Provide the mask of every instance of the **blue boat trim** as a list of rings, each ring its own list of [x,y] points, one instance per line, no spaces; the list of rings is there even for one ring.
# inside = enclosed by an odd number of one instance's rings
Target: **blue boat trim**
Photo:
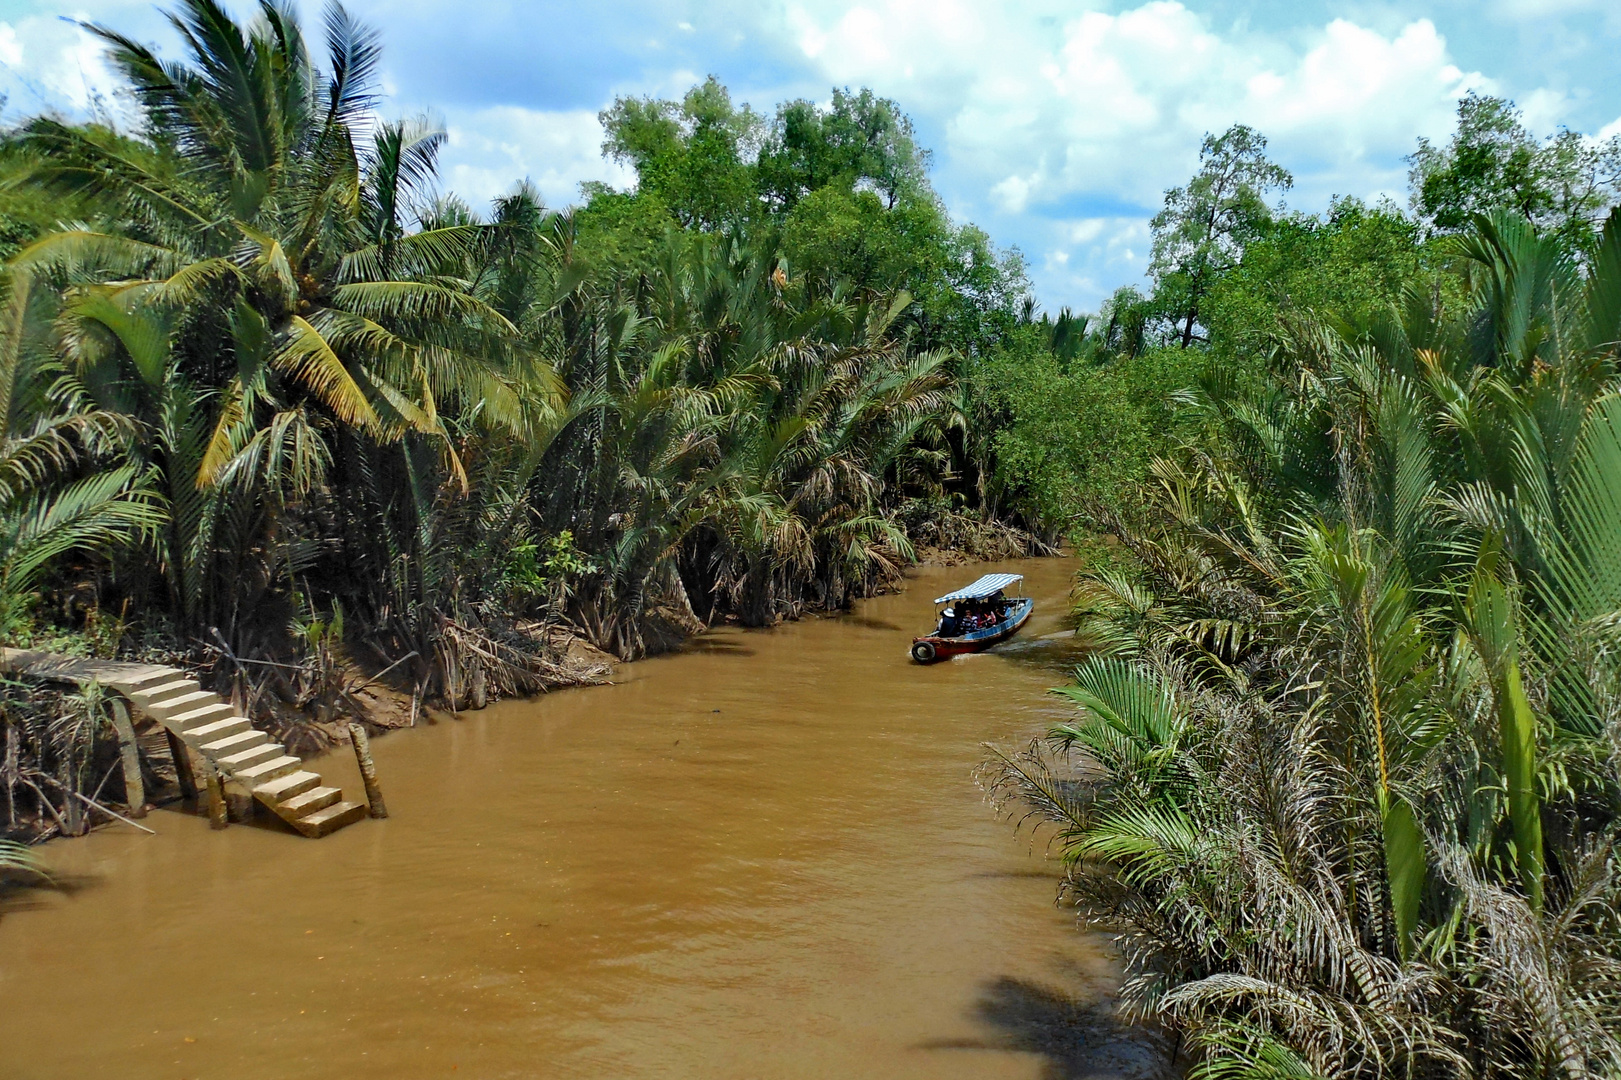
[[[1018,627],[1033,605],[1033,599],[1024,598],[1014,602],[1009,611],[1009,617],[989,627],[967,634],[949,638],[940,638],[945,641],[959,641],[972,642],[990,639],[1007,634]]]

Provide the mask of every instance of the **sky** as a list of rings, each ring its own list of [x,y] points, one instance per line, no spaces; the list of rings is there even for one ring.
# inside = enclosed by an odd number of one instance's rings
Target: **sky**
[[[1406,157],[1421,137],[1444,141],[1454,126],[1457,99],[1470,90],[1513,98],[1539,134],[1565,127],[1600,138],[1621,130],[1621,4],[1610,0],[1439,0],[1430,4],[1364,0],[1079,2],[964,0],[762,0],[545,2],[506,0],[349,0],[348,9],[383,32],[385,115],[432,114],[450,134],[442,159],[444,186],[479,206],[528,177],[555,207],[577,201],[582,180],[630,187],[635,177],[602,156],[597,112],[622,95],[677,97],[709,73],[766,115],[787,98],[827,101],[834,86],[869,87],[901,104],[934,156],[933,183],[955,219],[979,224],[1000,245],[1022,251],[1042,307],[1090,310],[1118,286],[1140,281],[1148,263],[1149,223],[1166,190],[1193,174],[1204,134],[1247,122],[1270,138],[1269,154],[1295,174],[1290,207],[1319,212],[1337,195],[1406,200]],[[6,123],[45,110],[72,116],[126,110],[96,45],[73,20],[94,20],[177,56],[161,7],[145,0],[0,0],[0,83]],[[317,29],[318,3],[299,4]]]

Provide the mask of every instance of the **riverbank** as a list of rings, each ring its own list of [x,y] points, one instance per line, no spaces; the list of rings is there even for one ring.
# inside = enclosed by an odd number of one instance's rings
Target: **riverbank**
[[[432,709],[450,715],[479,710],[502,698],[605,683],[624,660],[598,648],[578,625],[556,619],[513,624],[499,631],[448,627],[457,649],[471,649],[472,663],[459,679],[452,660],[441,697],[425,695],[424,663],[414,652],[395,661],[372,642],[345,648],[339,620],[336,641],[317,628],[307,657],[237,657],[216,633],[216,643],[196,642],[184,651],[173,643],[120,652],[118,661],[170,666],[216,692],[291,753],[307,758],[349,744],[348,723],[360,722],[372,737],[415,726]],[[0,821],[0,838],[35,844],[124,824],[119,812],[141,818],[151,809],[184,801],[180,776],[160,726],[136,712],[134,747],[121,746],[104,709],[72,684],[14,675],[0,687],[0,708],[9,718],[0,752],[0,781],[6,785],[6,817]],[[999,522],[985,522],[960,514],[943,514],[920,525],[914,567],[954,566],[1058,551],[1029,534]],[[650,604],[654,626],[639,637],[655,646],[638,658],[674,651],[712,627],[696,617],[683,593],[675,612]],[[78,783],[44,775],[28,761],[70,719],[83,747],[53,747],[58,764],[71,759],[74,773],[99,776],[91,806],[67,791]],[[29,643],[42,652],[104,657],[105,639],[116,642],[124,635],[122,617],[110,633],[93,618],[85,634]],[[131,805],[118,756],[134,752],[146,781],[142,806]],[[233,820],[251,820],[257,810],[251,799],[233,803]],[[47,786],[30,783],[18,798],[19,785],[30,770]],[[876,596],[901,584],[899,577],[872,590]],[[790,610],[788,619],[830,613]],[[722,617],[720,625],[740,625],[736,615]]]
[[[1070,581],[1066,559],[1016,563],[1038,605],[1036,621],[1003,650],[926,668],[910,663],[905,646],[957,569],[919,568],[906,591],[859,602],[850,614],[754,630],[720,627],[676,653],[620,668],[612,685],[496,704],[455,721],[431,715],[413,736],[373,744],[393,813],[313,844],[258,828],[211,832],[204,821],[165,811],[148,818],[162,839],[109,830],[51,852],[77,889],[0,918],[0,1057],[14,1074],[41,1080],[92,1075],[112,1061],[131,1079],[203,1075],[361,1079],[436,1075],[741,1079],[747,1077],[1015,1078],[1153,1075],[1153,1040],[1116,1024],[1109,1008],[1116,970],[1101,936],[1075,933],[1071,913],[1053,906],[1055,868],[989,812],[969,777],[986,741],[1018,745],[1067,711],[1045,692],[1071,662],[1059,633]],[[110,1011],[84,995],[86,985],[121,1006]],[[140,933],[107,935],[133,920]]]

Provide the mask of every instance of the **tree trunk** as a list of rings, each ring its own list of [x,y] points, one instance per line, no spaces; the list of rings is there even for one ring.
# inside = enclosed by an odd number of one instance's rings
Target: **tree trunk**
[[[0,765],[0,783],[4,783],[8,807],[8,827],[14,829],[17,825],[14,788],[19,778],[19,749],[17,727],[7,724],[6,731],[6,745],[3,765]]]

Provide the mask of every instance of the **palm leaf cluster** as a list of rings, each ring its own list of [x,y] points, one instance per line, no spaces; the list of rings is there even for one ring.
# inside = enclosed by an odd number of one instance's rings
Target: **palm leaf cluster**
[[[534,627],[564,621],[618,656],[636,657],[717,616],[761,625],[810,607],[833,607],[894,579],[913,551],[897,510],[906,496],[939,496],[959,415],[946,352],[920,350],[901,316],[910,298],[787,273],[771,238],[676,229],[640,261],[592,253],[570,215],[551,212],[523,185],[482,216],[436,187],[442,132],[423,120],[385,122],[376,117],[379,37],[334,3],[325,12],[322,57],[288,5],[263,0],[250,22],[238,23],[214,0],[182,0],[171,17],[185,56],[170,61],[111,29],[93,26],[142,109],[138,136],[36,118],[10,138],[23,183],[80,213],[20,251],[5,267],[0,351],[0,612],[17,625],[48,582],[90,581],[104,602],[127,598],[149,623],[158,613],[182,642],[221,642],[232,656],[298,653],[301,626],[341,604],[350,631],[388,659],[409,656],[417,688],[454,704],[552,684],[570,677]]]
[[[937,492],[948,463],[946,433],[959,416],[945,352],[917,350],[894,325],[909,296],[852,295],[842,286],[789,277],[745,240],[669,231],[655,267],[629,280],[592,281],[577,265],[570,222],[559,221],[550,242],[553,257],[543,280],[584,279],[555,303],[556,369],[570,390],[569,416],[541,463],[545,482],[533,493],[540,518],[552,532],[565,528],[601,562],[601,573],[580,585],[571,611],[599,645],[630,657],[646,651],[649,634],[725,612],[761,626],[809,607],[832,608],[896,578],[913,553],[897,511],[907,492]]]
[[[1597,256],[1581,264],[1519,217],[1482,216],[1449,252],[1471,299],[1456,311],[1425,291],[1364,326],[1295,314],[1274,339],[1270,376],[1251,386],[1214,374],[1185,396],[1215,438],[1158,465],[1150,523],[1115,521],[1135,569],[1091,574],[1080,585],[1080,630],[1099,650],[1064,691],[1079,713],[1024,754],[1000,754],[990,767],[993,789],[1055,823],[1070,870],[1066,886],[1088,914],[1117,928],[1130,969],[1125,1004],[1181,1034],[1198,1076],[1614,1076],[1621,1067],[1620,663],[1616,633],[1621,597],[1621,213],[1610,217]]]

